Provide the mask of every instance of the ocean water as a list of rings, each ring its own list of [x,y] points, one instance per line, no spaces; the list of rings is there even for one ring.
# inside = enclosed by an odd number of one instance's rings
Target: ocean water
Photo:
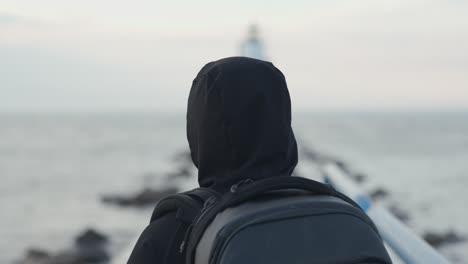
[[[153,114],[116,114],[0,114],[0,206],[2,210],[0,222],[0,263],[10,263],[21,256],[27,248],[36,247],[52,250],[65,248],[71,244],[74,236],[87,227],[93,227],[111,236],[114,253],[127,247],[133,238],[142,230],[149,220],[151,209],[121,208],[104,204],[99,199],[104,194],[131,194],[147,186],[155,187],[168,184],[166,177],[175,167],[174,155],[187,149],[184,115],[163,113]],[[453,230],[462,235],[468,235],[468,212],[466,206],[468,196],[468,113],[301,113],[293,116],[293,125],[300,146],[311,148],[342,160],[355,171],[366,175],[365,188],[383,187],[390,192],[390,197],[384,202],[396,205],[410,213],[409,225],[418,232]],[[457,263],[464,263],[464,258],[468,258],[468,243],[460,243],[441,248],[441,252]],[[301,160],[298,169],[299,174],[309,174],[307,160]],[[195,184],[194,179],[182,183],[185,189]]]

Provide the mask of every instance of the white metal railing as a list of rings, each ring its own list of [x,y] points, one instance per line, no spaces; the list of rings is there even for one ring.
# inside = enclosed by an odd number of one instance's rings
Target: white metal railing
[[[325,176],[325,181],[333,186],[334,188],[348,196],[360,205],[366,212],[376,225],[382,237],[386,243],[398,257],[402,261],[407,264],[449,264],[450,262],[405,225],[391,214],[383,207],[372,203],[370,197],[353,182],[340,168],[333,164],[328,164],[322,168]]]

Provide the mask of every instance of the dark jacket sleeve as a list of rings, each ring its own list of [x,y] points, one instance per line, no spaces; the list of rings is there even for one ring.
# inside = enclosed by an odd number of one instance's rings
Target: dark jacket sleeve
[[[183,226],[180,221],[176,220],[175,213],[170,213],[158,219],[147,226],[140,236],[131,254],[127,264],[176,264],[184,262],[184,256],[178,252],[179,246],[183,239],[185,231]]]

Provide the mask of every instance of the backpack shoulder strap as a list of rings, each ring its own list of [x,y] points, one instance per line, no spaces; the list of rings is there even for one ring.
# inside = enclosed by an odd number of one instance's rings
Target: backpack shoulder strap
[[[308,192],[314,195],[323,195],[334,196],[356,207],[361,210],[361,207],[351,199],[343,194],[335,190],[331,185],[305,178],[291,176],[289,177],[280,177],[261,180],[256,182],[250,181],[250,184],[245,184],[242,182],[231,187],[231,192],[227,197],[225,207],[231,207],[251,199],[256,196],[264,194],[267,192],[285,190],[299,190]]]
[[[171,212],[176,212],[176,218],[181,221],[187,224],[191,224],[194,219],[195,219],[202,209],[206,200],[210,197],[214,195],[219,195],[211,189],[203,188],[197,188],[190,191],[185,192],[168,196],[160,200],[156,206],[154,210],[151,218],[150,223],[167,214]]]
[[[186,263],[193,263],[194,252],[198,243],[207,227],[218,213],[227,208],[235,206],[264,194],[268,192],[286,190],[294,190],[305,191],[313,195],[326,195],[336,197],[363,211],[354,201],[343,194],[337,191],[330,185],[319,182],[313,180],[300,177],[290,177],[279,177],[260,180],[255,182],[251,180],[247,181],[242,181],[232,186],[230,192],[224,195],[211,207],[205,209],[203,214],[201,214],[190,235],[187,248]]]

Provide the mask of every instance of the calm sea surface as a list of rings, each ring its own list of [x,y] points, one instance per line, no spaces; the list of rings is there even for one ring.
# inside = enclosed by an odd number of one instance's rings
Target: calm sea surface
[[[94,227],[111,236],[114,252],[124,248],[148,222],[151,209],[122,209],[100,203],[100,195],[112,193],[133,193],[146,186],[156,187],[165,184],[165,176],[175,167],[174,155],[187,149],[185,134],[185,118],[183,114],[0,114],[0,206],[2,210],[0,221],[0,263],[8,263],[22,255],[26,248],[37,247],[54,250],[69,246],[74,236],[87,227]],[[468,113],[301,113],[294,116],[293,124],[300,146],[305,146],[336,157],[346,162],[352,169],[368,176],[365,188],[383,187],[390,191],[390,197],[385,203],[395,204],[410,213],[410,226],[418,232],[452,230],[468,236],[468,212],[466,205],[468,198]],[[442,252],[460,264],[468,257],[468,242],[442,248]],[[307,166],[299,165],[298,172],[302,175],[310,173]],[[194,180],[183,183],[187,187],[194,185]]]

